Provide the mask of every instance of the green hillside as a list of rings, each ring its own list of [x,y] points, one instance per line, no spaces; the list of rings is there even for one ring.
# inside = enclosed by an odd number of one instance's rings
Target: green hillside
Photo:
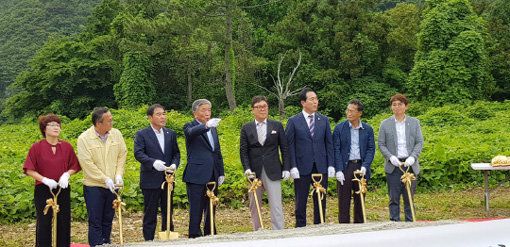
[[[81,32],[86,23],[87,19],[94,7],[100,3],[100,0],[2,0],[0,3],[0,35],[0,66],[0,98],[5,98],[4,93],[6,87],[13,83],[15,78],[19,72],[27,69],[27,62],[35,53],[48,39],[52,35],[57,36],[61,35],[70,36]]]

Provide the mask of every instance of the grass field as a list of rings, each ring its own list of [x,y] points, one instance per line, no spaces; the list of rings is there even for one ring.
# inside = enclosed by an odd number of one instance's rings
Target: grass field
[[[450,220],[478,219],[487,217],[496,218],[505,218],[510,217],[510,187],[501,187],[491,195],[491,213],[489,217],[484,210],[483,189],[474,189],[455,191],[416,193],[416,209],[417,219],[423,221]],[[252,231],[251,220],[247,206],[236,209],[221,204],[217,213],[217,220],[218,234],[223,234]],[[35,242],[35,219],[26,222],[0,225],[0,246],[32,246]],[[387,221],[389,217],[387,204],[388,198],[383,190],[369,191],[366,199],[367,221]],[[142,232],[142,212],[128,212],[123,217],[125,243],[143,241]],[[188,209],[175,209],[175,230],[179,233],[181,238],[187,238],[188,220]],[[87,243],[87,236],[88,226],[86,221],[72,221],[72,243]],[[329,196],[327,206],[327,223],[338,223],[338,216],[337,199]],[[284,201],[285,228],[292,228],[294,224],[294,204],[292,200]],[[269,209],[266,203],[262,211],[266,229],[270,224],[270,216]],[[119,239],[117,219],[114,219],[114,226],[112,232],[112,242],[118,243]],[[308,212],[308,224],[313,221],[312,211],[309,206]]]

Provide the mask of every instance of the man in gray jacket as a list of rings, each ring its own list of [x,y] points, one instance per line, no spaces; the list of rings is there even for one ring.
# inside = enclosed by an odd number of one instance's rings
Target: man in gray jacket
[[[385,165],[384,170],[386,175],[390,200],[389,202],[390,220],[395,221],[400,221],[400,209],[399,204],[401,193],[403,197],[406,221],[412,221],[412,215],[408,197],[405,186],[400,179],[403,174],[399,167],[404,164],[404,170],[411,166],[410,172],[418,176],[420,169],[418,159],[421,153],[424,141],[419,120],[415,118],[407,116],[405,113],[408,108],[408,100],[403,94],[396,94],[390,100],[391,107],[394,115],[386,119],[381,123],[379,132],[378,145],[381,152],[385,159]],[[411,186],[411,192],[413,199],[416,188],[416,180],[413,180]]]

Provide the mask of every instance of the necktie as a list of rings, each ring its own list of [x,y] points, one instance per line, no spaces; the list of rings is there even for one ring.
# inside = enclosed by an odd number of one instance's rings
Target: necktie
[[[207,133],[208,139],[213,151],[214,151],[215,146],[214,145],[214,140],[213,138],[211,129],[209,129],[209,131]]]
[[[264,128],[265,126],[264,127],[264,122],[260,122],[262,123],[257,123],[257,128],[258,140],[261,145],[264,145],[265,139],[265,135],[266,137],[265,132],[266,132]]]
[[[309,115],[308,117],[310,120],[309,129],[310,127],[310,133],[313,138],[314,134],[314,117],[313,115]]]

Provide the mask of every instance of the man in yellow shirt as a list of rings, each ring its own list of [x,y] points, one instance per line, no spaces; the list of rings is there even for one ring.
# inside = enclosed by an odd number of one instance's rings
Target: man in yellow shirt
[[[127,149],[121,132],[113,127],[113,118],[111,113],[107,108],[99,107],[92,112],[92,121],[93,125],[79,136],[77,143],[78,157],[83,173],[83,191],[87,209],[89,227],[88,238],[90,247],[111,243],[110,238],[114,213],[112,204],[116,197],[113,191],[115,190],[114,179],[116,184],[123,184],[123,176],[125,169],[125,165]]]

